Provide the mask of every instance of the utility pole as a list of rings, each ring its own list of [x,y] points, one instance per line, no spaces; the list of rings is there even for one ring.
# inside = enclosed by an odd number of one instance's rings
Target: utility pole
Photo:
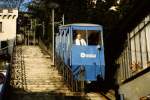
[[[36,43],[36,38],[35,40],[36,32],[36,18],[34,21],[34,46]]]
[[[28,37],[28,47],[29,45],[29,29],[27,29]]]
[[[27,36],[25,26],[23,27],[24,31],[24,42],[26,46],[27,44]]]
[[[53,44],[52,42],[53,46],[53,66],[54,64],[54,55],[55,57],[54,52],[54,40],[55,42],[54,37],[54,8],[52,8],[52,33],[53,37],[52,35],[53,39]]]
[[[62,22],[64,26],[64,13],[62,16]]]
[[[45,31],[45,24],[43,20],[42,24],[43,28],[43,37],[44,39]]]
[[[33,19],[31,17],[31,23],[30,21],[31,27],[30,28],[30,32],[32,35],[33,37]],[[33,39],[32,42],[33,44]]]
[[[51,16],[52,25],[52,32],[53,42],[52,40],[53,44],[52,42],[53,46],[53,51],[52,49],[53,53],[53,66],[54,64],[54,60],[55,54],[54,56],[55,52],[54,53],[55,47],[54,45],[55,41],[55,37],[54,32],[55,34],[54,29],[54,9],[59,7],[60,6],[56,3],[52,2],[52,4],[51,2],[49,6],[51,7],[52,17]]]

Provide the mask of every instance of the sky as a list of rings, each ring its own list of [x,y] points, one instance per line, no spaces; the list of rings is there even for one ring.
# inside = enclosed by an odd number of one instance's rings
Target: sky
[[[20,9],[20,11],[27,12],[28,11],[27,4],[31,2],[33,0],[23,0],[25,1],[21,4]]]

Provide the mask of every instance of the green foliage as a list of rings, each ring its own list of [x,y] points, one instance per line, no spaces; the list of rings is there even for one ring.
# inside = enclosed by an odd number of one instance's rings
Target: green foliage
[[[33,17],[34,17],[38,19],[40,23],[43,21],[45,22],[46,30],[46,34],[45,38],[50,36],[51,32],[50,31],[51,27],[50,22],[51,24],[51,9],[50,4],[53,2],[57,3],[59,6],[59,7],[55,9],[55,20],[56,22],[60,22],[63,14],[65,15],[65,24],[72,23],[80,23],[84,22],[91,23],[95,23],[103,25],[105,30],[110,31],[115,28],[117,23],[123,18],[128,11],[132,4],[127,3],[120,4],[122,5],[117,5],[116,0],[98,0],[94,8],[92,5],[89,5],[89,1],[87,0],[39,0],[39,2],[37,2],[33,1],[29,7],[31,13],[32,11]],[[117,10],[116,11],[110,10],[110,6],[111,8],[113,6],[117,6]]]

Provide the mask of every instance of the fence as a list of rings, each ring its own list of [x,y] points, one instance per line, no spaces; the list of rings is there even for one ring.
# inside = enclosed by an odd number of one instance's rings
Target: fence
[[[150,15],[148,15],[138,26],[129,33],[128,32],[128,37],[126,42],[125,43],[124,49],[122,53],[120,55],[116,61],[116,64],[119,66],[117,74],[118,83],[121,83],[127,79],[148,68],[149,66],[150,68]]]

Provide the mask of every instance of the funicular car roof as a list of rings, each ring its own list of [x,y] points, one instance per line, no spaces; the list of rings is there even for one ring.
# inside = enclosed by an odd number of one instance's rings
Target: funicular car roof
[[[72,24],[69,24],[58,27],[61,29],[66,29],[68,27],[69,28],[70,27],[74,30],[102,30],[102,26],[97,24],[83,23],[76,23]]]

